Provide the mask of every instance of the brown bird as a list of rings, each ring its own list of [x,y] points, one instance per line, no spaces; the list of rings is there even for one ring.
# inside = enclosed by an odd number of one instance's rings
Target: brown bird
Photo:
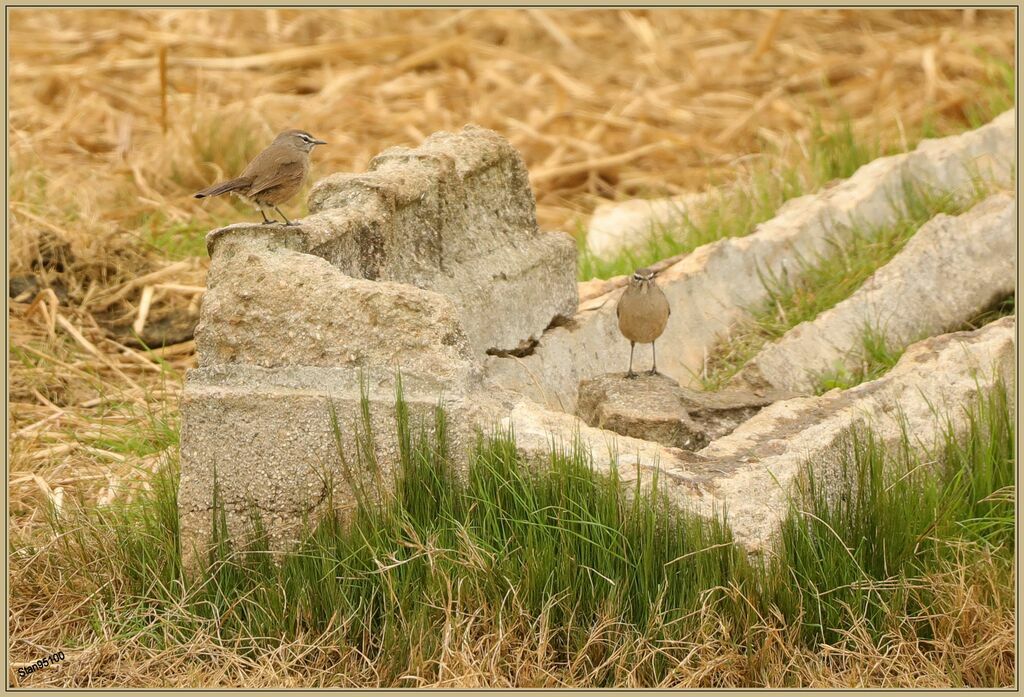
[[[272,208],[284,219],[287,226],[295,225],[276,207],[294,196],[301,187],[310,169],[310,153],[316,145],[327,144],[304,131],[292,129],[281,132],[269,146],[255,157],[238,177],[209,187],[194,194],[195,199],[232,193],[255,204],[261,212],[265,224],[277,222],[268,218],[265,209]]]
[[[653,365],[649,373],[653,375],[657,373],[654,341],[664,332],[671,311],[665,294],[653,281],[655,274],[649,267],[635,270],[628,287],[621,297],[617,306],[617,315],[620,332],[630,341],[631,347],[629,368],[626,377],[635,379],[636,375],[632,370],[633,354],[636,343],[651,343]]]

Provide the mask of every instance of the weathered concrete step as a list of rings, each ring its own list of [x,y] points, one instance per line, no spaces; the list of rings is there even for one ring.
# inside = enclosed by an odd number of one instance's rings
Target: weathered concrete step
[[[324,514],[329,492],[336,506],[344,511],[357,505],[354,479],[370,493],[380,486],[385,494],[391,488],[399,463],[395,402],[395,373],[385,369],[365,371],[352,367],[293,366],[269,368],[242,364],[214,365],[189,371],[182,397],[181,470],[178,500],[183,550],[190,564],[208,545],[215,487],[231,539],[245,540],[250,528],[252,508],[262,516],[271,550],[288,550],[299,538],[305,524]],[[465,463],[476,438],[476,425],[493,421],[492,410],[481,413],[481,406],[443,377],[406,374],[403,379],[404,397],[413,430],[433,425],[435,408],[443,401],[449,418],[449,446],[456,460]],[[367,423],[372,433],[372,451],[377,468],[356,461],[361,445],[366,450],[365,430]],[[361,383],[370,395],[364,422]]]
[[[891,349],[901,349],[921,337],[942,333],[960,327],[1015,289],[1014,255],[1016,243],[1016,216],[1013,197],[1006,193],[993,195],[960,216],[939,215],[924,225],[892,260],[873,274],[853,295],[812,320],[796,326],[777,341],[763,348],[734,378],[730,386],[739,389],[780,389],[812,394],[822,373],[839,368],[851,369],[865,360],[862,337],[866,330],[877,331]]]
[[[667,327],[658,343],[661,371],[684,385],[695,385],[706,355],[749,310],[765,302],[768,294],[760,279],[759,272],[779,274],[799,256],[810,257],[825,251],[830,238],[842,238],[852,220],[870,227],[893,222],[900,213],[893,203],[900,201],[907,181],[966,196],[979,176],[1002,185],[1012,182],[1016,130],[1013,110],[977,130],[939,140],[924,141],[911,153],[878,159],[859,169],[852,177],[819,194],[793,199],[781,208],[776,217],[758,226],[749,236],[722,240],[703,246],[660,273],[658,281],[674,308]],[[517,358],[489,357],[484,368],[492,386],[527,396],[541,404],[573,413],[581,380],[625,369],[630,347],[617,330],[615,307],[621,288],[584,302],[571,323],[547,330],[531,355]]]
[[[482,357],[489,348],[516,349],[522,342],[538,337],[554,318],[573,315],[577,306],[575,241],[565,233],[540,231],[536,222],[535,203],[524,161],[514,147],[496,132],[469,125],[457,133],[437,132],[416,148],[393,147],[372,159],[367,173],[337,173],[320,180],[310,192],[310,216],[302,221],[303,251],[323,257],[342,272],[353,277],[404,283],[445,295],[452,299],[473,352]]]
[[[751,550],[767,549],[787,511],[788,499],[805,463],[810,463],[819,479],[827,480],[839,449],[850,446],[847,439],[852,428],[869,426],[882,443],[897,444],[906,432],[914,446],[928,450],[940,442],[948,422],[960,433],[966,425],[965,409],[976,396],[1001,382],[1014,391],[1015,343],[1015,319],[1008,316],[974,331],[945,334],[911,345],[894,368],[881,378],[844,391],[834,390],[817,397],[803,397],[774,403],[728,434],[697,453],[709,467],[721,473],[705,485],[712,493],[719,510],[726,505],[730,523],[738,541]],[[698,501],[710,513],[706,498]],[[689,496],[683,504],[699,500]]]
[[[782,453],[796,459],[799,445],[812,452],[855,415],[843,416],[847,407],[887,414],[922,393],[941,408],[945,394],[958,406],[988,379],[975,382],[969,358],[983,347],[1002,364],[1012,360],[1012,324],[997,322],[962,340],[965,346],[904,360],[882,380],[820,401],[783,403],[793,421],[764,421],[780,409],[778,402],[697,454],[589,427],[572,415],[580,379],[625,368],[629,346],[616,332],[614,309],[619,289],[592,300],[573,320],[548,331],[533,355],[490,359],[490,384],[484,384],[479,357],[489,348],[518,342],[573,306],[577,297],[570,258],[541,243],[523,168],[491,134],[471,129],[459,137],[439,136],[427,150],[391,152],[369,175],[336,179],[320,188],[319,211],[297,227],[235,226],[210,234],[211,270],[197,335],[200,368],[189,374],[182,397],[180,512],[183,547],[200,549],[208,538],[215,476],[233,537],[243,533],[251,504],[264,514],[274,549],[289,547],[302,523],[322,510],[328,491],[326,474],[333,475],[335,502],[352,504],[353,494],[337,445],[330,411],[337,413],[345,452],[357,448],[361,371],[374,374],[368,420],[378,437],[373,447],[381,470],[356,472],[387,484],[397,465],[393,404],[395,371],[402,371],[410,413],[426,419],[442,396],[449,408],[453,458],[464,467],[477,431],[501,422],[514,427],[519,449],[537,463],[547,462],[551,443],[584,443],[598,468],[617,467],[627,481],[658,471],[675,501],[704,513],[728,503],[741,539],[754,546],[769,533],[777,502],[767,490],[763,464]],[[793,204],[749,238],[711,244],[667,268],[662,278],[675,312],[658,349],[671,377],[682,380],[742,312],[765,295],[756,270],[778,271],[795,253],[814,253],[835,230],[834,222],[854,215],[870,223],[894,215],[888,194],[908,176],[951,187],[947,174],[964,186],[989,165],[1003,177],[1000,157],[1014,140],[1012,114],[983,129],[868,167],[824,195]],[[465,274],[465,285],[449,286],[449,271],[465,271],[475,258],[494,262],[487,273]],[[536,264],[501,264],[502,250],[513,249]],[[771,473],[787,484],[797,466],[786,460]],[[991,347],[993,333],[1004,330],[1009,348]],[[565,411],[547,411],[529,397],[551,402]],[[925,409],[911,401],[909,411],[920,419]],[[495,292],[508,294],[511,306],[493,298]],[[536,279],[550,265],[547,284]],[[933,433],[915,422],[915,434]]]

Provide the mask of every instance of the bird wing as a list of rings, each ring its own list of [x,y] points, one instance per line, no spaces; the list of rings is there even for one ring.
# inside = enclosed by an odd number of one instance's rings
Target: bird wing
[[[251,176],[253,180],[248,191],[249,195],[255,195],[284,183],[291,183],[305,176],[305,168],[304,153],[273,148],[269,148],[255,157],[246,168],[242,176]]]

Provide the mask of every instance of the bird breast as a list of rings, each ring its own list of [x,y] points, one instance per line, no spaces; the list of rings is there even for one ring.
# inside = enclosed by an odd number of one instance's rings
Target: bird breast
[[[618,309],[619,329],[626,338],[637,343],[652,343],[664,332],[669,316],[669,304],[662,290],[653,284],[643,284],[647,287],[629,286],[620,299]]]

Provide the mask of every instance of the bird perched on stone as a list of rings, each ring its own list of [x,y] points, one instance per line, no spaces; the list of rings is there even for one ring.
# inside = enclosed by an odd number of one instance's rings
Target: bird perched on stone
[[[295,225],[276,207],[294,196],[299,191],[310,169],[310,154],[314,146],[327,144],[302,130],[290,129],[280,133],[269,146],[255,157],[237,178],[213,185],[194,194],[195,199],[231,193],[248,200],[258,206],[266,225],[277,221],[267,218],[266,209],[271,207],[284,219],[287,226]]]
[[[648,268],[642,268],[635,271],[626,290],[620,298],[617,307],[618,325],[621,333],[629,340],[631,345],[629,369],[626,378],[635,378],[636,374],[632,371],[633,354],[636,343],[650,343],[652,347],[652,368],[648,373],[652,375],[657,373],[656,364],[655,341],[664,331],[671,311],[665,294],[654,282],[655,272]]]

